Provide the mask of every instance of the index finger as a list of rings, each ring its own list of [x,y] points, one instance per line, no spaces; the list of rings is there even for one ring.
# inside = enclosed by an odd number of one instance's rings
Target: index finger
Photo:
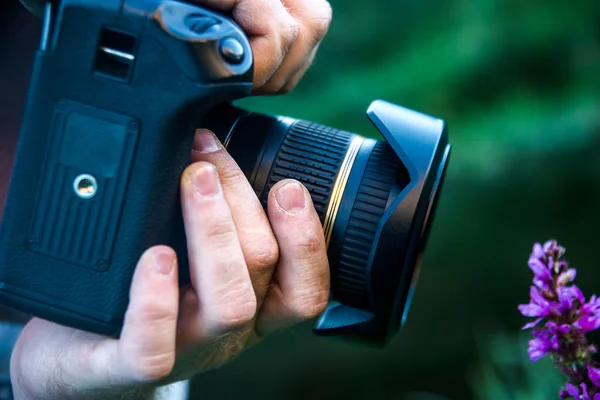
[[[192,161],[197,162],[201,161],[208,162],[217,168],[225,196],[230,207],[250,276],[257,298],[258,306],[262,303],[272,279],[273,272],[278,260],[279,250],[278,244],[266,214],[253,188],[236,162],[228,153],[212,132],[202,129],[197,131],[194,142],[192,154]]]

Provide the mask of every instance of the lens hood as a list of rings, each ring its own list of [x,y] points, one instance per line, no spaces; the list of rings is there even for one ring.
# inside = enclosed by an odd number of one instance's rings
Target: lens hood
[[[350,306],[333,300],[325,312],[320,318],[314,330],[317,335],[328,336],[341,336],[377,344],[385,344],[404,323],[408,312],[419,271],[421,256],[425,246],[435,210],[440,187],[443,182],[451,146],[448,142],[447,127],[444,121],[377,99],[368,108],[367,115],[403,164],[408,174],[409,182],[389,198],[387,207],[378,224],[367,267],[366,288],[369,298],[369,310]]]

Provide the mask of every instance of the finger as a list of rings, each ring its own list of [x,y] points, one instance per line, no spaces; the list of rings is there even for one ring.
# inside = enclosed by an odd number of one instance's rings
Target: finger
[[[69,328],[34,318],[24,330],[15,351],[31,353],[14,354],[12,361],[15,374],[28,381],[32,379],[35,384],[20,382],[20,387],[42,387],[46,392],[42,395],[57,398],[72,398],[81,393],[102,390],[109,397],[111,389],[118,393],[124,387],[141,386],[137,384],[157,381],[168,375],[173,367],[175,359],[175,335],[179,296],[175,253],[170,248],[159,246],[147,251],[141,258],[136,268],[130,291],[130,299],[121,336],[119,340]],[[34,365],[27,365],[30,360]]]
[[[139,381],[156,381],[169,375],[175,363],[176,347],[176,330],[179,308],[179,294],[176,253],[170,248],[165,246],[157,246],[147,251],[141,258],[135,272],[130,291],[130,302],[126,313],[123,330],[119,342],[119,358],[125,369],[124,375]]]
[[[315,50],[328,32],[332,16],[332,10],[330,4],[325,0],[283,0],[284,5],[292,17],[298,23],[298,36],[278,69],[264,86],[259,89],[258,93],[287,93],[293,89],[311,65],[315,55]]]
[[[276,272],[276,280],[273,291],[269,294],[257,319],[256,332],[260,337],[275,331],[286,328],[301,321],[312,319],[323,312],[328,303],[330,282],[325,240],[321,224],[308,192],[301,184],[292,180],[284,180],[274,186],[269,195],[268,214],[280,247],[280,259]]]
[[[298,36],[298,25],[285,8],[280,0],[195,0],[198,4],[212,8],[232,14],[236,22],[249,38],[254,57],[254,73],[253,86],[255,90],[263,86],[273,75],[283,61],[288,51]]]
[[[215,136],[209,130],[199,130],[196,134],[192,154],[192,161],[205,161],[215,165],[219,174],[225,197],[230,208],[246,263],[257,299],[258,308],[262,303],[279,257],[279,247],[266,214],[250,183],[235,161],[227,152]]]
[[[181,185],[182,208],[187,239],[190,273],[190,279],[194,289],[192,295],[195,296],[197,313],[191,316],[187,310],[182,310],[181,333],[184,337],[193,337],[200,342],[243,326],[254,318],[256,310],[256,299],[242,251],[234,222],[220,183],[218,173],[214,166],[205,162],[197,162],[188,167],[182,176]],[[183,299],[182,306],[186,304],[188,299]]]

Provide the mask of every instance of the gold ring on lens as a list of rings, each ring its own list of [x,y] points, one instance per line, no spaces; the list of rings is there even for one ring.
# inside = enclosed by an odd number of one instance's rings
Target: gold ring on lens
[[[323,226],[326,242],[326,246],[329,247],[329,245],[337,215],[346,186],[353,166],[358,153],[365,139],[359,135],[355,135],[352,140],[349,146],[344,159],[341,165],[332,190],[330,199],[324,221]]]

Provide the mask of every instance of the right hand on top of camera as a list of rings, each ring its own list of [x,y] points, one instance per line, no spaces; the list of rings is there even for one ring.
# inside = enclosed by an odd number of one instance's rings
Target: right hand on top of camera
[[[261,95],[270,94],[283,94],[292,91],[312,64],[319,46],[328,31],[332,18],[332,9],[327,0],[188,0],[200,5],[231,15],[235,21],[249,38],[254,58],[253,94]],[[41,17],[44,0],[20,0],[31,11]]]
[[[191,284],[179,289],[176,254],[166,246],[151,247],[141,258],[135,272],[130,292],[130,300],[121,337],[117,340],[69,328],[35,318],[24,329],[15,347],[11,361],[11,375],[16,399],[100,399],[109,398],[132,399],[146,398],[159,386],[189,378],[196,374],[222,365],[267,335],[318,315],[325,309],[329,298],[329,268],[322,226],[306,188],[296,181],[284,180],[275,185],[269,195],[266,214],[251,186],[235,162],[210,131],[202,130],[196,134],[191,164],[182,176],[182,205],[187,239]]]
[[[197,4],[230,14],[248,37],[253,51],[255,73],[253,81],[254,94],[281,94],[290,92],[298,83],[312,64],[319,45],[327,33],[332,19],[332,9],[327,0],[193,0]]]

